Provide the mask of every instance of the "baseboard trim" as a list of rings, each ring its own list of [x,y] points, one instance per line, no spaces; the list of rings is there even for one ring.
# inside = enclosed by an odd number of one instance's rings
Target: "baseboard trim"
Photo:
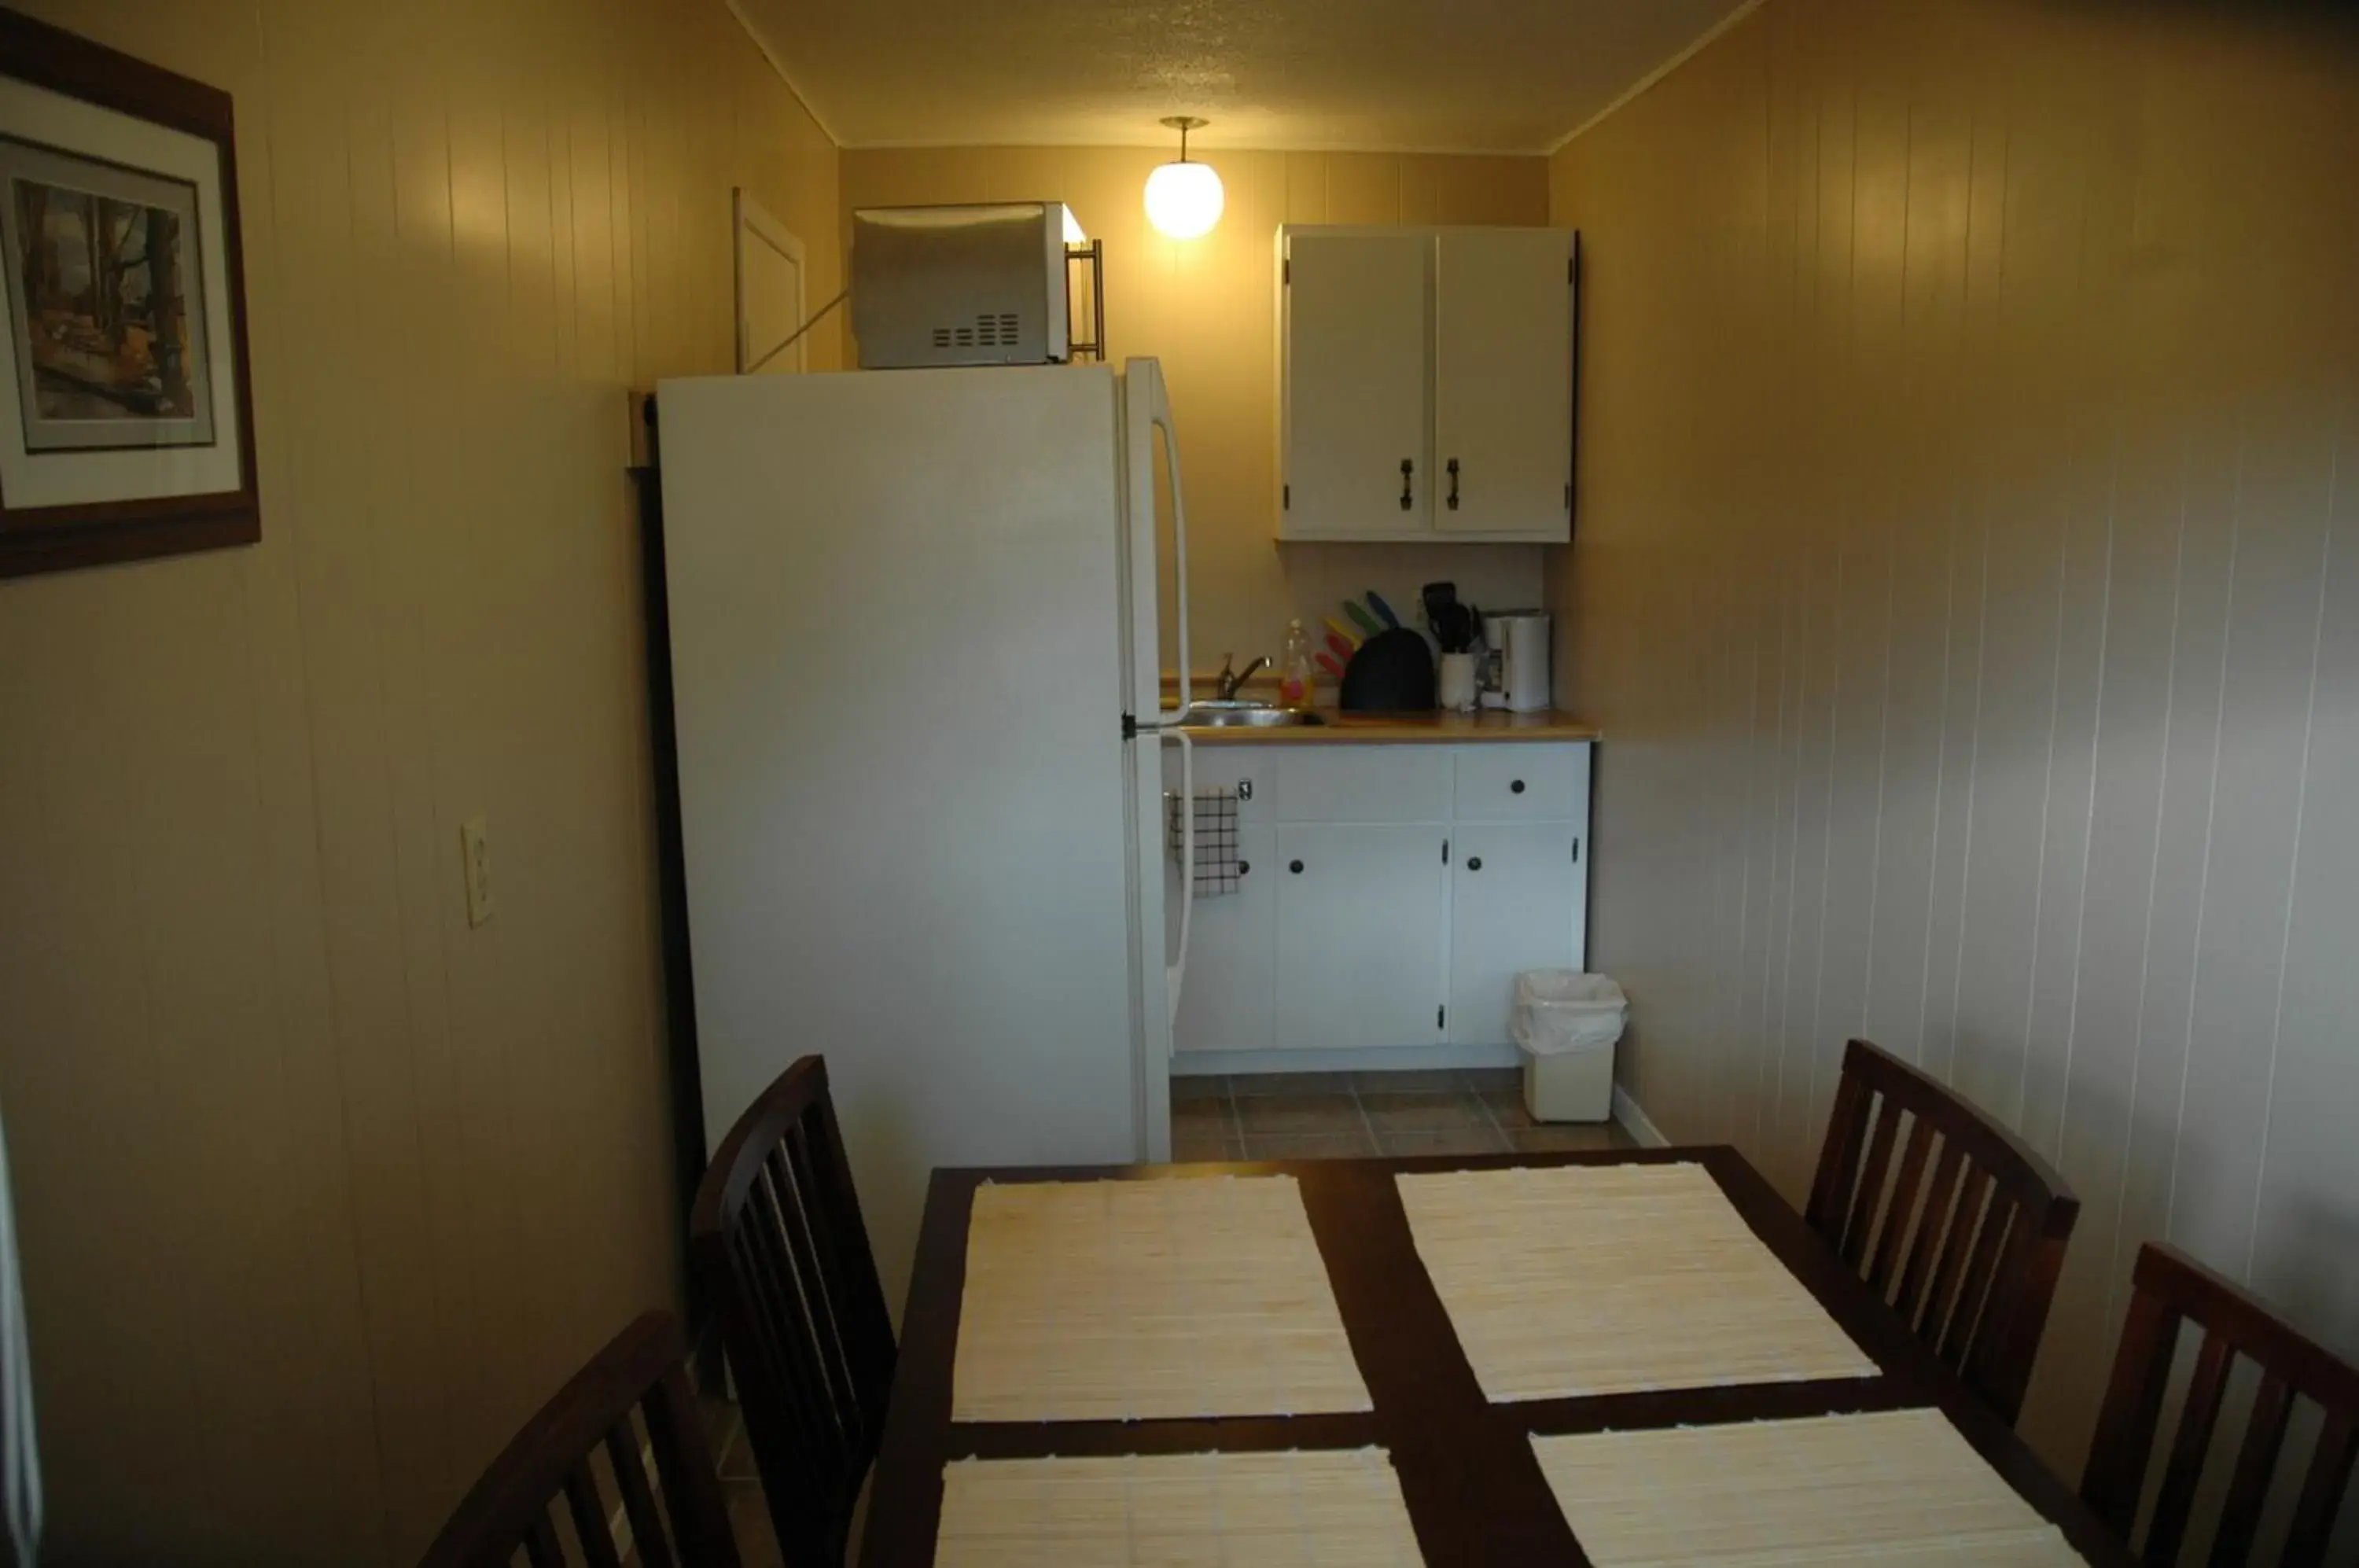
[[[1175,1078],[1227,1074],[1336,1072],[1423,1071],[1518,1067],[1521,1058],[1514,1044],[1453,1045],[1339,1050],[1236,1051],[1193,1051],[1175,1052],[1170,1059],[1170,1075]]]
[[[1654,1149],[1669,1147],[1669,1141],[1655,1125],[1637,1103],[1620,1083],[1616,1082],[1612,1094],[1612,1118],[1641,1147]]]

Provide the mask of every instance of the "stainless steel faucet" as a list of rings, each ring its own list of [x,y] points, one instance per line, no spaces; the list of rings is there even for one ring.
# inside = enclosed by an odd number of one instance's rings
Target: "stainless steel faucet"
[[[1216,690],[1220,702],[1235,702],[1238,690],[1257,672],[1270,665],[1267,656],[1256,657],[1242,672],[1232,673],[1233,654],[1224,653],[1223,668],[1216,679]]]

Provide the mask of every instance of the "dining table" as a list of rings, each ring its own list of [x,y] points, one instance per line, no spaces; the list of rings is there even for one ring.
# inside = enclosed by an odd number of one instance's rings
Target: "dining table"
[[[937,1170],[927,1194],[860,1557],[866,1568],[931,1568],[942,1519],[946,1468],[960,1461],[1380,1449],[1388,1454],[1423,1563],[1432,1568],[1590,1564],[1533,1446],[1536,1438],[1936,1409],[1997,1476],[2093,1568],[2132,1568],[2135,1559],[2060,1477],[1884,1303],[1733,1146],[1699,1146],[1541,1154],[1333,1159],[1200,1164]],[[953,1421],[953,1392],[975,1196],[988,1183],[1192,1181],[1223,1176],[1293,1177],[1372,1410],[1151,1420]],[[1670,1164],[1701,1167],[1750,1231],[1874,1365],[1874,1374],[1495,1401],[1488,1397],[1418,1246],[1398,1179],[1435,1172]]]

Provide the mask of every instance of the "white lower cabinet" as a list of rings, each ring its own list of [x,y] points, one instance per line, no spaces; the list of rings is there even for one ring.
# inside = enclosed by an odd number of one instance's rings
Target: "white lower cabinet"
[[[1451,882],[1449,1037],[1453,1043],[1490,1043],[1506,1040],[1516,975],[1526,970],[1567,966],[1581,950],[1582,879],[1577,857],[1585,830],[1570,822],[1461,825],[1454,832]]]
[[[1238,833],[1240,874],[1235,893],[1194,900],[1188,962],[1174,1026],[1175,1045],[1181,1050],[1266,1051],[1276,1048],[1273,980],[1277,970],[1277,895],[1281,868],[1275,862],[1275,829],[1241,824]],[[1174,878],[1173,896],[1167,899],[1167,930],[1176,934],[1179,912]]]
[[[1277,1042],[1283,1049],[1340,1049],[1443,1041],[1444,978],[1438,941],[1446,887],[1445,828],[1439,824],[1285,823],[1277,829]]]
[[[1515,975],[1525,969],[1584,966],[1590,750],[1588,743],[1517,743],[1461,747],[1332,746],[1200,749],[1196,783],[1250,791],[1239,809],[1239,851],[1245,868],[1234,894],[1198,898],[1173,1041],[1178,1051],[1251,1052],[1499,1045],[1506,1041]],[[1178,867],[1168,866],[1169,932],[1177,934]]]

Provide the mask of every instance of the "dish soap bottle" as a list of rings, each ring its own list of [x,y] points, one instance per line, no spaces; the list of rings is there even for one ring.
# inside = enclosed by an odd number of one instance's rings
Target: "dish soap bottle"
[[[1289,621],[1284,643],[1280,665],[1279,706],[1289,710],[1307,711],[1312,706],[1313,677],[1310,640],[1301,620],[1298,618]]]

